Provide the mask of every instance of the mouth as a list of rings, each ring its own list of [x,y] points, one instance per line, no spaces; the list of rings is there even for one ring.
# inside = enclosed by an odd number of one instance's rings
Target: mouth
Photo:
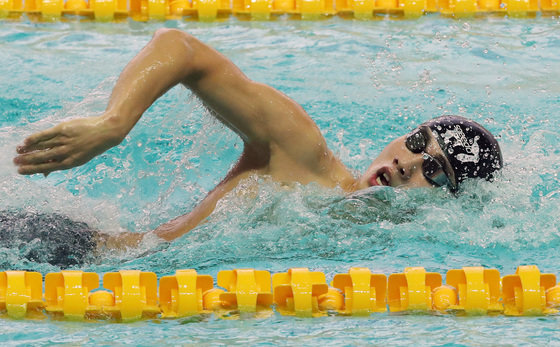
[[[369,180],[370,187],[371,186],[390,186],[390,174],[389,169],[385,167],[380,169],[375,173],[373,174]]]

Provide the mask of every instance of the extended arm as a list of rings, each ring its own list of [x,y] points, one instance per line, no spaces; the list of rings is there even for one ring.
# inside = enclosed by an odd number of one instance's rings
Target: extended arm
[[[213,210],[216,201],[235,185],[240,173],[255,168],[261,168],[270,163],[272,152],[281,153],[274,158],[289,158],[290,165],[275,165],[275,168],[286,166],[290,168],[281,179],[292,179],[293,168],[299,165],[310,168],[320,168],[319,161],[331,154],[317,126],[298,104],[273,88],[250,80],[227,58],[190,35],[177,30],[162,29],[157,31],[153,38],[124,69],[113,90],[106,110],[101,116],[75,119],[30,136],[17,149],[18,155],[14,160],[21,174],[48,173],[81,165],[121,142],[149,106],[169,89],[180,83],[192,90],[214,113],[223,123],[240,135],[245,145],[244,153],[238,164],[220,185],[190,214],[177,219],[171,229],[160,228],[158,235],[167,239],[174,238],[190,229]]]
[[[124,69],[113,90],[106,111],[100,116],[77,119],[62,123],[50,129],[31,135],[16,149],[19,155],[14,160],[20,174],[48,173],[81,165],[121,142],[149,106],[159,97],[178,83],[182,83],[199,96],[205,104],[215,111],[221,121],[241,136],[246,145],[254,146],[255,150],[266,149],[270,141],[286,141],[293,137],[296,126],[304,132],[307,126],[313,135],[321,137],[319,131],[300,106],[281,93],[265,85],[251,81],[230,61],[219,53],[190,35],[176,30],[160,29],[136,57]],[[287,138],[282,134],[291,130]]]

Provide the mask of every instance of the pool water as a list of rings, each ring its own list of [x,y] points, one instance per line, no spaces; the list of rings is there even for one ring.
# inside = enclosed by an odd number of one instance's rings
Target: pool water
[[[242,22],[232,18],[224,22],[102,23],[69,21],[58,23],[0,22],[0,208],[62,214],[111,234],[126,231],[145,232],[193,208],[227,172],[241,152],[242,144],[238,137],[215,120],[188,90],[177,86],[155,103],[121,144],[83,166],[47,176],[18,176],[12,162],[16,146],[30,133],[49,127],[67,118],[101,114],[120,71],[160,26],[187,30],[231,58],[252,79],[270,84],[299,102],[319,125],[330,146],[356,174],[364,170],[387,143],[428,119],[443,114],[459,114],[478,121],[499,137],[506,166],[494,182],[468,182],[457,199],[442,190],[379,188],[350,196],[312,184],[286,187],[265,178],[250,177],[220,202],[211,218],[172,244],[144,243],[138,250],[106,254],[79,268],[101,274],[125,268],[152,271],[160,277],[188,267],[215,277],[218,271],[246,267],[282,272],[296,266],[324,272],[328,280],[356,265],[389,275],[408,266],[424,266],[427,270],[444,274],[449,269],[480,265],[498,269],[502,275],[514,273],[518,265],[535,264],[544,272],[560,273],[559,165],[560,37],[557,18],[511,19],[499,17],[458,20],[427,16],[418,20],[349,21],[337,18],[321,21]],[[275,313],[269,318],[248,317],[226,320],[210,315],[176,320],[150,320],[124,324],[0,319],[0,344],[134,344],[366,345],[371,344],[411,345],[558,344],[559,316],[514,318],[379,314],[360,318],[332,316],[314,319],[288,318]],[[44,273],[60,271],[56,266],[28,261],[26,248],[0,248],[0,270],[28,269]]]

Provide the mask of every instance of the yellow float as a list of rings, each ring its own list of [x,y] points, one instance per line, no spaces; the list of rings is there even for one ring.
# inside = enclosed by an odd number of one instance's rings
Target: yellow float
[[[99,21],[108,21],[128,17],[138,21],[159,20],[191,20],[212,21],[222,17],[231,15],[254,20],[269,20],[273,16],[284,15],[304,19],[317,19],[337,15],[343,17],[370,19],[381,16],[385,18],[415,18],[427,13],[437,13],[449,17],[459,17],[489,14],[499,14],[512,17],[532,17],[537,14],[555,16],[560,12],[560,1],[556,0],[388,0],[129,0],[49,0],[0,0],[0,18],[12,18],[27,14],[30,18],[48,21],[58,20],[65,16],[81,16]]]
[[[556,314],[560,305],[560,289],[554,274],[541,273],[537,266],[519,266],[515,274],[501,277],[498,270],[479,267],[467,267],[449,270],[446,275],[446,284],[442,286],[442,274],[429,272],[422,267],[405,268],[403,272],[387,275],[371,272],[369,268],[356,267],[343,274],[335,274],[329,286],[324,273],[302,268],[293,268],[283,273],[272,274],[265,270],[243,269],[218,271],[216,288],[212,276],[199,274],[193,269],[177,270],[175,275],[160,277],[159,284],[155,273],[130,270],[107,273],[103,276],[103,288],[100,289],[99,274],[74,270],[46,274],[44,281],[44,293],[42,275],[36,272],[16,271],[0,272],[0,313],[12,318],[35,318],[47,315],[71,320],[108,319],[115,321],[130,321],[149,318],[176,318],[199,314],[228,311],[253,313],[274,310],[282,315],[294,315],[302,317],[316,317],[330,314],[366,316],[385,312],[398,313],[418,312],[444,314],[483,314],[515,316]]]

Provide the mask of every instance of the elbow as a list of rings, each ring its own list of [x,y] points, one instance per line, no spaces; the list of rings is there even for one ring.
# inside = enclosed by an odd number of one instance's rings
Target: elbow
[[[195,51],[194,47],[197,40],[191,35],[180,30],[174,29],[162,28],[155,31],[151,43],[157,52],[166,52],[167,55],[171,55],[175,61],[185,64],[185,66],[191,69],[193,64]]]
[[[184,40],[186,38],[193,37],[189,34],[177,29],[164,28],[160,28],[155,31],[152,39],[156,42],[176,42]]]
[[[187,52],[192,50],[193,43],[197,40],[193,36],[187,33],[177,29],[160,28],[156,30],[153,36],[152,41],[155,45],[162,45],[168,47],[179,47],[186,50]]]

